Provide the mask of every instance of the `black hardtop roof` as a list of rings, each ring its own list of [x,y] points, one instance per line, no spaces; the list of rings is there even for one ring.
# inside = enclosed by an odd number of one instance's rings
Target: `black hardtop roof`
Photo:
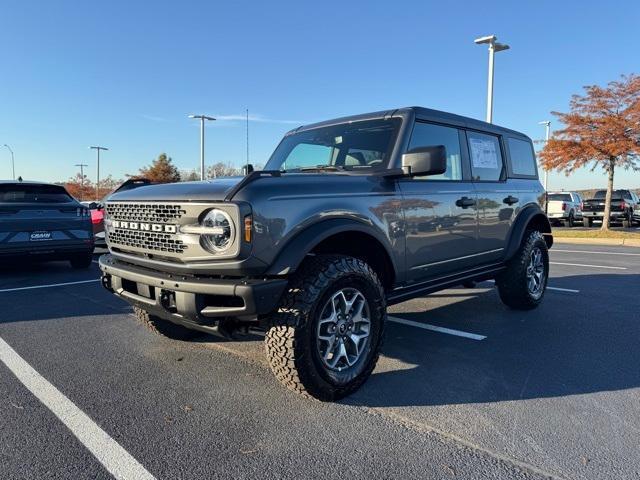
[[[417,106],[394,109],[374,112],[343,117],[301,126],[288,132],[288,134],[336,124],[384,118],[399,117],[413,115],[418,119],[436,122],[440,122],[496,134],[512,136],[530,140],[528,136],[520,132],[472,118],[451,113]]]

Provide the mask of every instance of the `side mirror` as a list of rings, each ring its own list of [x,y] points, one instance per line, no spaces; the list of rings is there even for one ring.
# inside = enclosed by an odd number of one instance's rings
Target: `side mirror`
[[[415,148],[402,155],[402,168],[409,176],[422,176],[442,174],[446,172],[447,157],[446,156],[446,148],[441,145],[436,146],[431,146]]]
[[[248,164],[243,167],[243,173],[245,176],[248,175],[254,171],[254,168],[252,164]]]

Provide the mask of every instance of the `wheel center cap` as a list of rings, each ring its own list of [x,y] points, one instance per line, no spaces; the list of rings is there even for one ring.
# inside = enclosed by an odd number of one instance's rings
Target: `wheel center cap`
[[[338,322],[337,329],[339,333],[339,334],[343,335],[346,333],[347,329],[347,325],[346,321],[342,320]]]

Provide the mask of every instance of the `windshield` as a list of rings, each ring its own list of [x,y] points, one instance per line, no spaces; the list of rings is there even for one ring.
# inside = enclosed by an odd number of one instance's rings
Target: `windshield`
[[[386,168],[402,120],[394,119],[361,121],[311,129],[286,136],[276,149],[265,167],[268,170],[296,171],[333,170],[369,170]]]
[[[569,194],[549,194],[548,197],[549,201],[559,201],[570,202],[571,200],[571,195]]]
[[[6,184],[0,186],[0,203],[65,203],[73,200],[63,187],[53,185],[21,184]]]

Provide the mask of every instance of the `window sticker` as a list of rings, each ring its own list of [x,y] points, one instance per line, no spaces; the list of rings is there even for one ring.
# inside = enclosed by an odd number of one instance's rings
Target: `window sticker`
[[[496,150],[496,143],[492,140],[486,140],[478,138],[470,138],[469,141],[472,160],[472,164],[474,168],[489,169],[498,169],[498,154]]]

